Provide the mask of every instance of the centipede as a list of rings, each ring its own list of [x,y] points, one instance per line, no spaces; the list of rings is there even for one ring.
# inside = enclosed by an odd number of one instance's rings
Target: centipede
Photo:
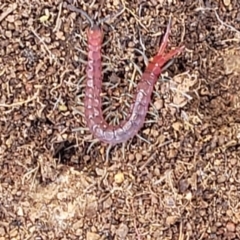
[[[80,11],[89,21],[91,24],[87,32],[88,57],[86,69],[85,94],[84,103],[84,115],[86,124],[93,136],[102,142],[109,144],[113,146],[120,143],[124,143],[135,136],[140,130],[143,127],[150,103],[153,90],[155,85],[159,78],[166,63],[181,53],[182,53],[185,47],[181,46],[174,49],[167,53],[165,53],[169,36],[171,23],[171,17],[170,19],[165,33],[157,53],[147,65],[136,88],[136,92],[127,117],[118,124],[120,125],[112,125],[107,123],[103,115],[101,94],[102,90],[102,81],[103,79],[101,54],[103,39],[103,32],[99,25],[93,22],[84,12]],[[75,8],[70,10],[77,10]]]

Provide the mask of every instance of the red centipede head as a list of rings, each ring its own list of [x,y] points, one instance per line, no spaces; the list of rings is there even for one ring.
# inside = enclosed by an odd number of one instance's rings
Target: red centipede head
[[[103,38],[103,33],[101,29],[98,25],[94,24],[93,26],[89,28],[87,33],[88,41],[89,45],[97,46],[101,46]]]

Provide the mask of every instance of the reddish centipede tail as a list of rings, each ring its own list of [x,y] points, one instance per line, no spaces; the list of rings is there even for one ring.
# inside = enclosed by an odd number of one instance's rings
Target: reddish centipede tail
[[[154,56],[151,62],[147,67],[146,71],[152,72],[156,75],[157,75],[161,74],[162,70],[162,69],[166,63],[174,57],[181,53],[185,48],[185,46],[177,47],[179,48],[174,49],[167,53],[164,53],[165,50],[167,46],[168,39],[170,32],[171,18],[170,18],[165,35],[164,36],[161,44],[158,51],[157,55]]]

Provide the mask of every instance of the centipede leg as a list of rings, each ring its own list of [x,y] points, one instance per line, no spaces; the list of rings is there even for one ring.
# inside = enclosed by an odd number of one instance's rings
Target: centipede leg
[[[162,67],[170,60],[175,56],[182,52],[184,50],[185,46],[180,46],[182,47],[179,47],[170,51],[169,53],[163,54],[158,55],[160,54],[158,54],[155,56],[153,61]]]
[[[91,149],[94,145],[95,144],[100,141],[96,140],[93,140],[89,146],[87,150],[87,154],[90,154],[90,151]]]
[[[149,144],[151,144],[151,142],[150,142],[146,139],[143,137],[141,137],[138,133],[136,136],[143,141]]]
[[[172,59],[169,61],[163,66],[162,71],[163,72],[169,67],[173,64],[174,60],[175,59]]]
[[[161,64],[163,63],[161,62],[165,62],[167,63],[163,65],[162,70],[163,71],[164,71],[174,62],[174,58],[172,58],[176,55],[177,55],[183,51],[185,47],[183,46],[181,47],[180,47],[170,51],[170,52],[164,55],[164,57],[162,57],[160,61],[157,62]]]
[[[177,55],[183,51],[185,47],[186,46],[183,46],[179,47],[170,51],[170,52],[164,55],[164,57],[166,60],[170,60],[171,59],[176,55]]]
[[[109,144],[109,145],[106,150],[106,162],[110,161],[109,160],[109,157],[110,151],[113,146],[114,145]]]

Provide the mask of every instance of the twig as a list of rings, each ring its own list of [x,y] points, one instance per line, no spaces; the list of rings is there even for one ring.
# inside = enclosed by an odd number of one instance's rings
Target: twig
[[[147,28],[143,25],[136,15],[136,14],[133,13],[130,9],[126,7],[125,2],[126,1],[122,0],[122,5],[123,3],[124,9],[125,9],[132,15],[139,24],[141,26],[148,32],[149,32]]]
[[[214,11],[216,17],[219,22],[224,26],[232,30],[233,31],[238,33],[239,34],[240,34],[240,30],[239,32],[237,29],[230,25],[226,23],[221,19],[220,18],[216,10],[218,9],[216,8],[208,8],[200,7],[195,10],[197,11],[206,11],[204,10],[210,11]]]
[[[15,10],[16,10],[17,6],[17,3],[14,3],[12,4],[8,7],[6,11],[2,11],[4,12],[0,15],[0,22],[4,19],[11,13]]]
[[[217,13],[217,12],[215,9],[214,12],[218,21],[223,25],[228,28],[232,30],[233,31],[238,32],[236,33],[240,34],[240,30],[239,32],[237,29],[230,25],[222,21]]]
[[[134,217],[134,222],[133,222],[136,235],[137,236],[137,240],[141,240],[141,235],[139,231],[137,226],[136,217]],[[132,207],[131,205],[133,211],[133,215],[136,216],[136,214],[134,206],[133,201],[131,203]]]
[[[54,26],[53,32],[55,32],[59,30],[60,29],[61,21],[60,17],[62,12],[62,6],[63,4],[62,1],[59,5],[59,9],[56,22],[55,27]]]
[[[4,107],[8,108],[20,106],[27,103],[31,102],[35,99],[36,99],[39,94],[39,88],[32,98],[30,98],[24,101],[21,101],[10,104],[0,103],[0,107]]]
[[[157,152],[154,152],[144,164],[139,168],[140,172],[142,172],[145,167],[155,159],[156,159],[156,156]],[[158,149],[172,142],[172,140],[169,140],[163,143],[158,146]]]
[[[149,144],[151,144],[151,142],[146,139],[138,134],[135,135],[141,140]]]
[[[133,86],[132,82],[133,84],[136,74],[136,67],[134,67],[133,72],[131,76],[131,78],[129,86],[128,91],[131,92]]]
[[[36,36],[41,43],[42,43],[49,54],[51,59],[56,59],[55,55],[50,51],[48,47],[44,41],[37,33],[32,27],[31,29],[30,29],[32,33]]]

